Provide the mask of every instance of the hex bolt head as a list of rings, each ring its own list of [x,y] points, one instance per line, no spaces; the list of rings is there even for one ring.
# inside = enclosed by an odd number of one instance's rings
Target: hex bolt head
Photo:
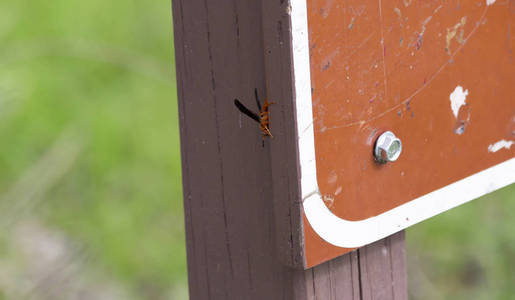
[[[386,131],[378,137],[375,144],[374,153],[376,160],[380,163],[394,162],[398,159],[402,151],[402,144],[401,140],[394,135],[391,131]]]

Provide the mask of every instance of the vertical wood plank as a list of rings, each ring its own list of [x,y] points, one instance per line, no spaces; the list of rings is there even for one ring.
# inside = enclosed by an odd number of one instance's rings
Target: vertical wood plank
[[[303,268],[305,264],[303,256],[303,241],[302,212],[299,180],[297,134],[296,124],[293,81],[291,33],[290,26],[290,5],[288,1],[262,0],[263,12],[263,28],[265,80],[267,95],[275,103],[270,112],[271,120],[271,128],[275,137],[270,145],[272,154],[270,164],[272,171],[275,223],[276,227],[276,235],[279,258],[285,264],[298,268]]]
[[[362,248],[358,250],[361,278],[361,283],[362,299],[407,299],[406,257],[404,244],[405,242],[405,234],[402,230],[401,232]]]
[[[310,294],[311,299],[326,299],[330,300],[345,299],[360,299],[360,293],[358,259],[357,252],[352,252],[348,254],[311,269],[313,276],[311,277],[313,289],[308,291]]]

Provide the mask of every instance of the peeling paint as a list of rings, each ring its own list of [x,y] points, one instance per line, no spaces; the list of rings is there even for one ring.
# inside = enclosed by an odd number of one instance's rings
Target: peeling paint
[[[334,4],[334,0],[327,0],[324,7],[320,9],[320,13],[324,19],[328,17],[332,8]]]
[[[445,49],[450,55],[450,46],[452,39],[456,39],[456,40],[459,44],[463,44],[465,40],[464,37],[464,27],[466,23],[467,19],[466,15],[462,17],[459,23],[450,28],[447,28],[446,41],[446,49]]]
[[[342,192],[343,188],[340,186],[336,189],[335,193],[335,197],[336,196]]]
[[[417,35],[416,39],[415,46],[417,50],[421,48],[422,44],[423,37],[425,33],[426,29],[426,27],[428,24],[432,19],[434,15],[438,13],[438,11],[444,6],[440,5],[434,10],[432,15],[427,17],[422,23],[422,25],[420,31]]]
[[[354,16],[351,20],[349,26],[348,24],[348,28],[349,30],[353,28],[355,19]]]
[[[493,144],[489,145],[488,150],[489,152],[494,153],[502,149],[507,149],[509,150],[514,143],[515,145],[515,141],[508,141],[503,139],[503,140],[497,142]]]
[[[331,171],[330,175],[328,179],[328,183],[330,184],[334,184],[337,181],[338,177],[337,173],[335,171]]]
[[[493,4],[497,1],[495,0],[486,0],[487,7],[488,6]]]
[[[455,128],[454,133],[458,135],[462,135],[465,131],[466,127],[464,122],[459,122],[459,125]]]
[[[399,8],[395,7],[394,10],[394,12],[398,15],[399,19],[402,19],[402,14]]]
[[[468,90],[463,90],[463,87],[462,87],[458,85],[455,89],[450,95],[451,108],[453,113],[456,119],[458,116],[458,114],[461,107],[466,104],[466,98],[468,95]]]
[[[324,195],[323,198],[323,200],[327,207],[330,208],[334,205],[334,196],[330,195]]]
[[[460,135],[464,134],[466,130],[466,129],[470,123],[471,115],[471,107],[470,103],[466,103],[464,107],[458,110],[458,115],[454,131],[455,134]]]
[[[324,58],[322,62],[321,69],[322,71],[326,71],[331,65],[332,61],[333,60],[335,56],[339,54],[339,49],[337,49],[331,53],[325,58]]]

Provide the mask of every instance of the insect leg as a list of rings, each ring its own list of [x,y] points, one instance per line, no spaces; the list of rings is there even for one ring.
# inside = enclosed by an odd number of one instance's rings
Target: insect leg
[[[255,97],[258,108],[261,113],[262,108],[259,100],[257,88],[255,88]]]

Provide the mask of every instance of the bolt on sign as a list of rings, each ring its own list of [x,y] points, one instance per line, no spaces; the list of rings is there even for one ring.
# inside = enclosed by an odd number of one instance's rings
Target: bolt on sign
[[[292,52],[296,109],[303,218],[304,266],[308,268],[385,237],[428,218],[515,182],[515,1],[477,0],[473,1],[351,0],[291,0]]]

